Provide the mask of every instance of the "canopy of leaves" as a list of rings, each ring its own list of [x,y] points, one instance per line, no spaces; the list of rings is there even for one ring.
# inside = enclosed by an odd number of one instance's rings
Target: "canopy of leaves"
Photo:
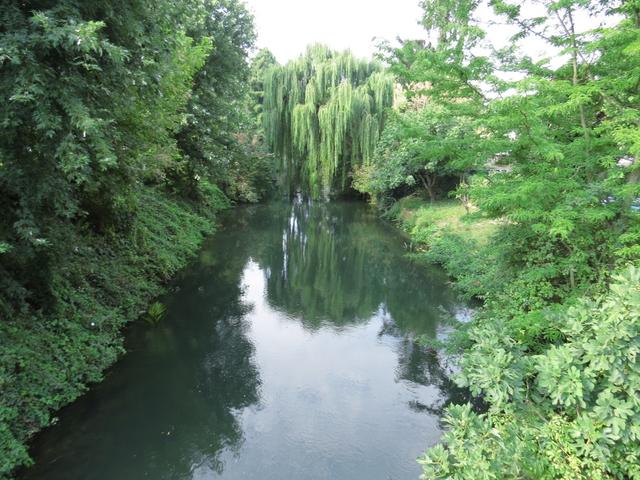
[[[279,158],[284,186],[291,192],[296,189],[302,189],[313,197],[327,196],[331,192],[343,192],[350,187],[349,176],[352,168],[371,160],[376,141],[383,126],[385,110],[393,105],[394,85],[392,77],[382,72],[381,66],[374,62],[357,59],[349,52],[335,53],[320,44],[308,48],[305,55],[282,66],[271,69],[266,73],[264,97],[264,121],[267,144]]]
[[[391,114],[376,147],[373,159],[356,170],[354,185],[357,190],[368,194],[374,199],[384,196],[403,186],[425,188],[433,202],[442,179],[449,177],[463,177],[474,168],[477,156],[475,150],[471,147],[477,143],[478,139],[473,123],[468,118],[452,115],[444,106],[428,103]]]
[[[210,37],[214,39],[214,49],[194,79],[194,84],[184,124],[177,134],[178,145],[183,156],[181,161],[170,171],[170,177],[179,191],[197,199],[199,179],[207,178],[219,185],[229,194],[260,186],[254,185],[239,185],[243,183],[253,183],[250,174],[243,178],[243,166],[248,166],[247,156],[252,154],[249,143],[236,135],[240,132],[255,128],[248,110],[249,79],[250,71],[248,55],[255,41],[252,17],[243,3],[237,0],[206,0],[206,14],[201,21],[188,25],[187,33],[195,39]],[[240,194],[239,200],[247,200],[252,195]]]

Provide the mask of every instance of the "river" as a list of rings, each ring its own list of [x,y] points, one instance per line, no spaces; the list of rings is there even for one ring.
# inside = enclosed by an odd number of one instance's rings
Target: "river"
[[[444,333],[442,318],[466,310],[449,289],[442,271],[408,261],[402,238],[364,204],[344,202],[310,204],[299,201],[233,209],[222,217],[223,228],[205,243],[197,259],[172,284],[170,291],[163,299],[168,313],[157,325],[135,324],[128,333],[127,354],[83,397],[60,412],[57,424],[40,434],[33,443],[34,466],[21,474],[23,480],[101,480],[310,479],[367,480],[416,479],[421,471],[415,459],[439,439],[441,410],[448,401],[461,399],[463,393],[453,385],[439,355],[415,341],[417,335],[436,336]]]

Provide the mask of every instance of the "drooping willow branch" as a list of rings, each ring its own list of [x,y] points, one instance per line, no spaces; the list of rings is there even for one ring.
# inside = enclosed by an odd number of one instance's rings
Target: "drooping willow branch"
[[[393,105],[394,82],[392,77],[384,72],[378,63],[356,58],[348,51],[337,53],[322,45],[308,47],[306,54],[282,66],[274,67],[267,72],[265,80],[264,105],[265,134],[267,143],[280,160],[284,184],[291,191],[299,187],[315,198],[346,190],[349,186],[349,176],[353,167],[369,162],[383,126],[385,110]]]

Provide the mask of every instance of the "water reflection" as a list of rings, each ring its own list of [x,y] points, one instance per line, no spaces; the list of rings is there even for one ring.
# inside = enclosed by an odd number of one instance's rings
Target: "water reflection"
[[[243,434],[236,412],[258,402],[259,374],[253,358],[254,347],[247,337],[248,324],[246,318],[252,307],[243,302],[241,279],[243,261],[228,261],[223,268],[203,262],[194,266],[179,284],[179,290],[168,298],[168,316],[155,328],[137,328],[132,332],[128,344],[129,353],[110,371],[106,380],[92,389],[86,396],[63,411],[59,424],[38,438],[34,450],[36,466],[25,473],[25,478],[54,480],[93,479],[191,479],[195,469],[204,467],[221,475],[224,466],[219,458],[222,451],[237,449],[242,442]]]
[[[444,278],[439,270],[427,270],[405,259],[399,239],[386,226],[375,219],[375,211],[352,204],[350,209],[339,203],[319,204],[297,202],[290,206],[290,215],[280,218],[280,229],[272,229],[273,237],[259,259],[261,267],[266,271],[268,298],[271,305],[302,321],[308,328],[315,329],[328,322],[338,327],[367,321],[382,308],[388,314],[394,325],[405,331],[433,334],[443,310],[451,309],[455,301],[450,291],[443,288]]]
[[[440,272],[425,269],[406,260],[399,238],[362,204],[306,204],[300,202],[238,209],[225,220],[226,227],[203,248],[199,258],[175,284],[174,292],[167,297],[168,317],[156,327],[137,326],[130,334],[129,353],[89,395],[65,410],[58,425],[38,437],[34,450],[37,466],[25,472],[23,479],[71,480],[260,478],[357,479],[417,478],[419,469],[414,459],[440,436],[438,421],[443,404],[465,393],[455,388],[436,353],[415,341],[416,334],[436,335],[442,314],[458,307]]]

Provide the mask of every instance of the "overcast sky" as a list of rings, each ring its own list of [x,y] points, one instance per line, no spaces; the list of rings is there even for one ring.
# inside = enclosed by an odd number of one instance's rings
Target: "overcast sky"
[[[350,49],[358,56],[371,56],[376,50],[374,37],[394,41],[398,36],[404,39],[426,38],[426,31],[418,23],[423,12],[417,0],[243,0],[254,14],[258,37],[258,48],[267,47],[273,52],[280,63],[285,63],[303,53],[307,45],[313,43],[324,43],[337,50]],[[487,32],[487,41],[495,47],[505,46],[516,29],[512,26],[491,24],[496,20],[489,7],[483,4],[477,13],[477,19]],[[522,44],[525,52],[535,58],[557,55],[545,42],[536,37],[529,37]],[[576,16],[579,32],[597,27],[603,19],[590,17],[579,12]],[[524,1],[523,6],[524,16],[545,15],[544,9],[534,1]],[[557,67],[563,61],[557,57],[554,62]],[[612,23],[615,19],[608,18],[606,23]]]
[[[254,14],[258,33],[258,47],[268,47],[281,63],[296,57],[311,43],[323,43],[340,50],[350,48],[357,56],[371,56],[375,51],[374,36],[392,40],[399,35],[404,38],[419,38],[425,36],[424,31],[418,24],[421,14],[418,0],[244,0]]]

